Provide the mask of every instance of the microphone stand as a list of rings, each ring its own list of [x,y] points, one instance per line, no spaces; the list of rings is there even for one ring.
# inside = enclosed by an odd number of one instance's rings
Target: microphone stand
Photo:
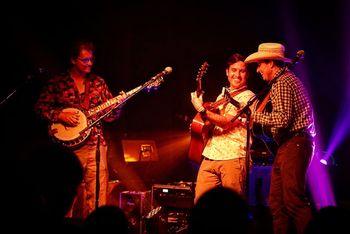
[[[0,106],[1,108],[4,103],[6,103],[9,99],[10,101],[10,99],[17,91],[17,89],[14,89],[13,91],[0,102]]]
[[[19,90],[29,83],[30,79],[31,80],[33,76],[32,75],[28,75],[25,80],[26,81],[24,81],[16,88],[11,91],[0,103],[0,108],[15,95],[18,91]]]
[[[96,193],[95,198],[95,209],[97,209],[99,205],[99,201],[100,181],[100,143],[101,131],[102,125],[100,124],[100,129],[96,130],[98,131],[97,136],[96,155],[96,185],[95,189]],[[118,105],[109,110],[104,114],[101,116],[96,120],[86,127],[86,128],[79,132],[79,134],[82,134],[89,129],[93,127],[99,123],[115,109]]]
[[[100,176],[99,178],[100,172],[100,144],[101,130],[102,129],[98,129],[97,137],[96,154],[96,184],[95,205],[95,209],[97,209],[99,205],[99,201],[100,183]],[[101,126],[99,127],[101,128]]]
[[[244,114],[246,115],[246,130],[247,134],[246,147],[246,171],[245,190],[246,198],[250,197],[249,196],[249,184],[250,180],[249,171],[251,155],[250,154],[250,139],[251,133],[250,131],[251,113],[250,107],[256,100],[264,95],[266,95],[269,90],[270,90],[271,84],[269,84],[261,91],[250,99],[245,106],[238,110],[237,114],[231,120],[233,123],[236,119]],[[237,101],[232,98],[230,97],[230,103],[231,103],[231,99],[233,99],[232,101],[237,102]],[[232,103],[234,106],[235,104]]]
[[[34,78],[41,76],[45,73],[46,70],[43,68],[39,68],[37,73],[27,75],[24,81],[18,85],[18,87],[12,90],[0,103],[0,108],[2,108],[4,104],[8,101],[19,91],[27,85],[34,80]]]
[[[232,122],[233,122],[240,116],[244,114],[245,114],[246,118],[246,131],[247,135],[246,146],[246,171],[245,190],[246,198],[250,197],[249,196],[249,182],[250,178],[249,177],[250,157],[250,127],[251,115],[251,111],[249,107],[252,105],[257,98],[257,96],[253,96],[255,97],[249,101],[248,101],[247,105],[240,109],[236,115],[231,121]]]

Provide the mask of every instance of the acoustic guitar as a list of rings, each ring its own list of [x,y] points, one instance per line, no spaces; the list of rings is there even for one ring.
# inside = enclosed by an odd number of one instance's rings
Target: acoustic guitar
[[[209,138],[209,131],[210,133],[212,127],[209,123],[208,121],[202,119],[202,117],[198,112],[192,121],[190,125],[191,138],[188,155],[189,159],[194,162],[199,164],[202,160],[202,152],[206,143]],[[198,97],[203,93],[202,86],[202,79],[204,75],[207,71],[209,64],[205,61],[201,66],[199,70],[196,78],[196,82],[197,86],[196,91]]]

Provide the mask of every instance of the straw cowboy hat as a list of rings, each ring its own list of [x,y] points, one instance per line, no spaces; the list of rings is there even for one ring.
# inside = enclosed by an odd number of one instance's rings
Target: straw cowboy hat
[[[259,62],[257,61],[266,60],[279,60],[287,63],[291,63],[291,59],[284,57],[284,55],[285,49],[283,45],[278,43],[261,43],[258,48],[258,52],[256,52],[248,56],[245,60],[246,63]]]

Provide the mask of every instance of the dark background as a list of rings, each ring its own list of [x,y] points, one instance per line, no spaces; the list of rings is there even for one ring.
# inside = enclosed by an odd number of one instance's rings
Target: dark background
[[[169,65],[173,68],[173,73],[164,78],[164,83],[156,90],[148,92],[142,91],[128,101],[121,119],[105,126],[106,137],[110,144],[111,177],[121,179],[123,168],[123,154],[120,143],[122,139],[150,139],[156,141],[159,152],[159,163],[134,163],[133,169],[144,180],[149,178],[153,182],[193,180],[193,166],[186,161],[189,139],[189,125],[195,113],[190,101],[190,92],[196,89],[195,79],[199,68],[205,60],[211,66],[203,79],[204,101],[212,101],[226,84],[225,61],[234,51],[248,55],[256,51],[261,42],[282,42],[286,47],[286,56],[292,58],[300,48],[305,51],[305,59],[293,68],[308,88],[313,101],[320,145],[320,150],[325,150],[332,139],[338,119],[345,116],[343,111],[349,108],[348,96],[349,84],[349,42],[350,36],[348,4],[344,1],[319,2],[283,0],[279,1],[216,1],[212,3],[203,1],[79,1],[30,1],[26,3],[12,2],[1,8],[2,56],[1,100],[7,99],[1,106],[1,135],[4,158],[16,158],[25,156],[31,149],[47,143],[45,128],[34,116],[32,109],[40,89],[48,76],[66,69],[69,63],[68,46],[74,38],[83,37],[93,40],[96,46],[96,60],[94,72],[104,77],[112,92],[117,95],[120,90],[128,91],[142,84]],[[337,164],[330,169],[336,195],[340,200],[349,200],[349,192],[346,188],[349,183],[349,134],[346,134],[333,154]],[[249,82],[249,87],[257,93],[264,84],[253,69]]]

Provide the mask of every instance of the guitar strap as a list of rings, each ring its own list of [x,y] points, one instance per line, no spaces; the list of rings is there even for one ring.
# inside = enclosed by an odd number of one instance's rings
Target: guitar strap
[[[266,106],[270,98],[271,88],[274,83],[278,80],[285,71],[287,68],[286,66],[282,68],[276,76],[260,94],[262,96],[263,93],[267,92],[267,93],[263,100],[264,101],[259,102],[255,111],[258,112],[262,112]],[[254,124],[254,123],[253,119],[250,123],[250,129],[252,129]]]
[[[280,70],[280,71],[274,79],[269,83],[267,89],[268,87],[268,91],[265,97],[262,102],[259,103],[257,108],[256,111],[257,112],[262,112],[262,111],[265,107],[270,97],[270,95],[272,84],[276,82],[280,76],[284,73],[287,68],[288,67],[284,67],[284,68]]]
[[[247,90],[247,87],[245,86],[241,88],[232,92],[230,92],[230,96],[233,98],[242,92],[243,92]],[[222,99],[224,100],[227,98]],[[219,101],[220,103],[220,100]]]
[[[241,88],[232,92],[230,92],[230,95],[233,100],[234,98],[234,97],[243,92],[247,90],[247,87],[245,86]]]
[[[247,88],[245,87],[242,88],[237,90],[231,93],[230,94],[232,98],[234,97],[240,93],[247,90]]]
[[[267,104],[269,100],[270,96],[270,90],[269,90],[264,99],[259,103],[258,104],[255,111],[258,112],[262,112]],[[254,122],[253,119],[250,123],[250,129],[254,128],[253,127]]]
[[[260,103],[259,104],[256,110],[256,112],[262,112],[262,111],[265,107],[270,97],[270,90],[266,95],[262,102]]]
[[[89,99],[90,101],[89,94],[89,88],[90,84],[89,79],[86,79],[85,83],[85,87],[84,98],[82,103],[82,107],[86,110],[89,110]]]

